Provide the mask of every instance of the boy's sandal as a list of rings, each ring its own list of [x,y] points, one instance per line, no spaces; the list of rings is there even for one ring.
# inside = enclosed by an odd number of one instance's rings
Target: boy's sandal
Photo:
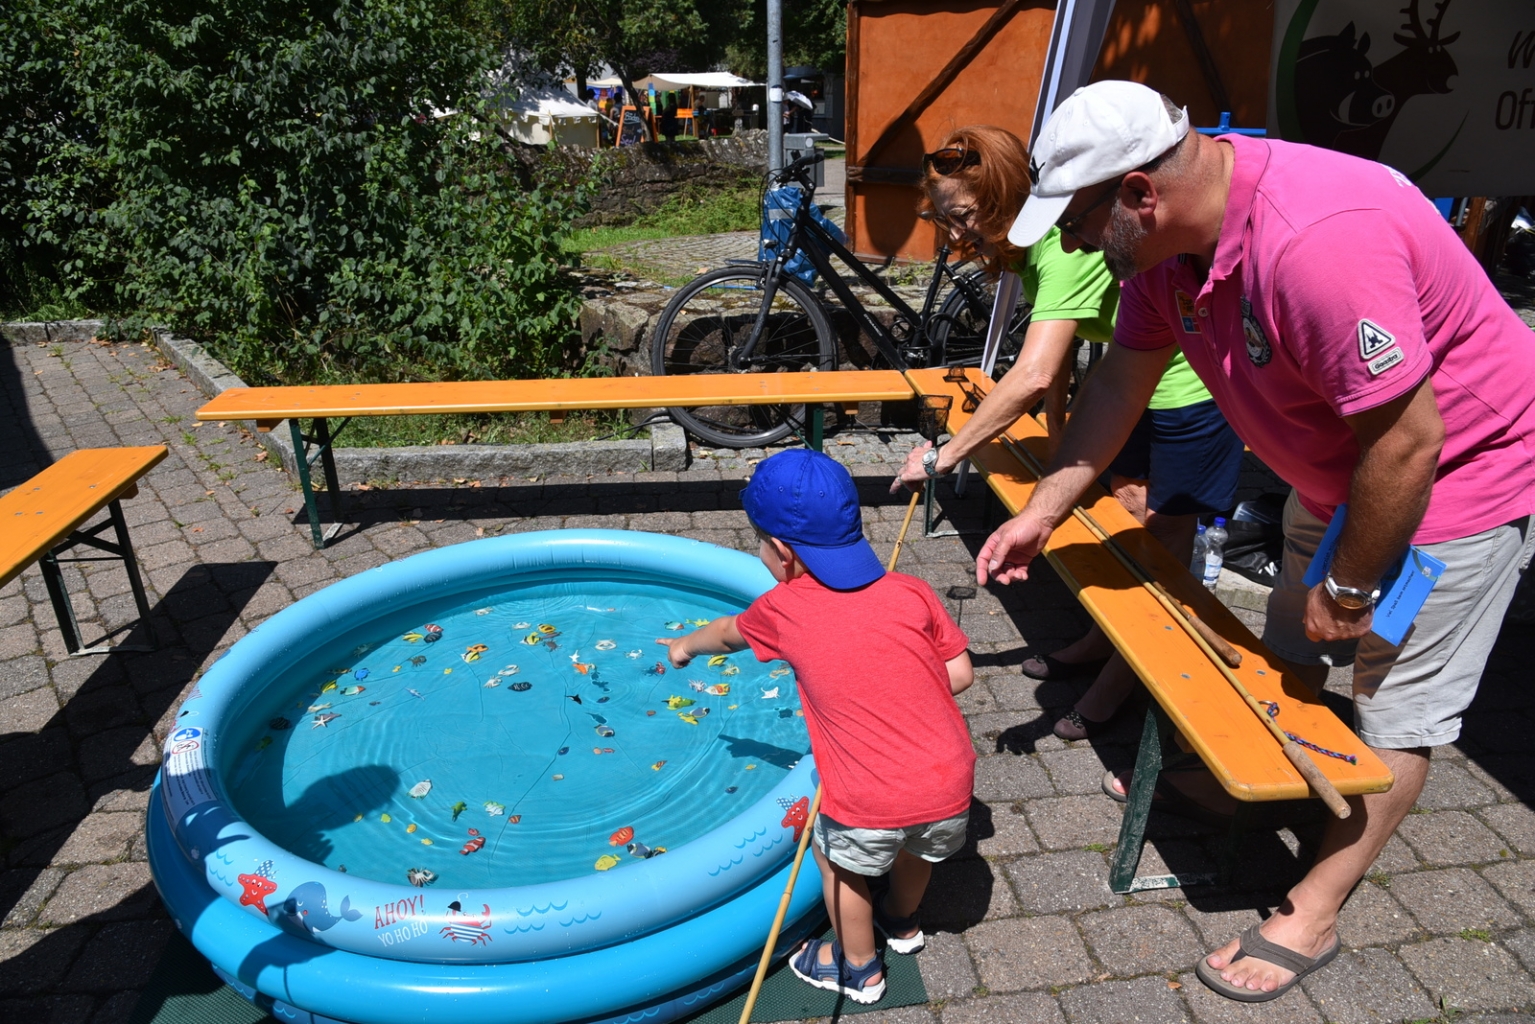
[[[1040,680],[1062,680],[1088,675],[1095,675],[1107,664],[1108,657],[1081,662],[1063,662],[1049,654],[1042,654],[1025,659],[1019,668],[1023,675]]]
[[[1248,1002],[1264,1002],[1276,999],[1295,986],[1301,979],[1331,962],[1340,951],[1341,943],[1336,937],[1334,943],[1315,958],[1310,958],[1265,939],[1255,924],[1241,934],[1239,941],[1239,951],[1231,962],[1250,956],[1292,971],[1295,977],[1272,991],[1252,990],[1229,982],[1221,977],[1220,971],[1210,966],[1205,958],[1201,957],[1196,966],[1196,973],[1203,983],[1218,994],[1237,1001]]]
[[[885,911],[882,898],[876,898],[873,902],[873,917],[875,926],[887,938],[887,948],[896,953],[906,955],[914,954],[921,951],[925,945],[925,937],[920,928],[919,918],[916,913],[904,918],[893,917]],[[896,934],[916,928],[916,934],[903,938]]]
[[[795,975],[812,986],[844,995],[860,1004],[873,1004],[883,997],[886,987],[882,963],[877,955],[862,967],[855,967],[847,962],[839,943],[834,940],[830,943],[832,958],[831,964],[822,964],[819,959],[820,949],[827,944],[826,940],[815,938],[808,940],[798,953],[791,958],[789,965]],[[870,983],[868,979],[875,974],[881,974],[879,981]]]

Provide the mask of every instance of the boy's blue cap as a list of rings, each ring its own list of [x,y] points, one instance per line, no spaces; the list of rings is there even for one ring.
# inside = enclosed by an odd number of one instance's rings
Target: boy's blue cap
[[[749,484],[739,493],[743,505],[752,522],[764,532],[790,545],[796,555],[822,584],[837,590],[852,590],[870,584],[884,575],[885,569],[863,535],[859,501],[852,477],[843,466],[826,455],[806,449],[789,449],[760,462]]]

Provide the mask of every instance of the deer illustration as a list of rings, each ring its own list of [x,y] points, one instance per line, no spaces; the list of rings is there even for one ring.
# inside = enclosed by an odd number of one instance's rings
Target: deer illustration
[[[1419,0],[1409,0],[1408,6],[1401,11],[1407,18],[1402,31],[1393,35],[1393,39],[1405,48],[1374,67],[1374,82],[1394,97],[1394,107],[1383,117],[1365,127],[1339,133],[1333,148],[1369,159],[1378,158],[1386,138],[1407,102],[1414,96],[1449,93],[1452,89],[1451,80],[1459,73],[1456,63],[1446,48],[1460,37],[1460,31],[1441,37],[1444,16],[1451,0],[1440,0],[1436,3],[1434,16],[1424,25],[1419,16]]]

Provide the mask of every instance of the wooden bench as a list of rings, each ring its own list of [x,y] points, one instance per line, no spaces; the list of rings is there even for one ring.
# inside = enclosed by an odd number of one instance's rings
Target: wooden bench
[[[327,536],[322,529],[311,480],[313,458],[321,459],[333,523],[341,522],[340,491],[332,453],[333,442],[346,422],[332,430],[328,420],[340,417],[540,411],[560,420],[567,411],[729,405],[806,405],[809,409],[807,442],[818,451],[822,446],[824,403],[851,408],[864,401],[911,400],[914,392],[899,372],[888,370],[818,373],[728,374],[580,379],[230,388],[196,411],[200,421],[255,421],[259,430],[269,431],[284,419],[289,421],[299,476],[316,548],[323,547]],[[302,433],[301,419],[313,420],[312,435]],[[310,457],[311,444],[319,450]]]
[[[1135,877],[1158,775],[1195,753],[1240,807],[1231,840],[1255,803],[1308,797],[1312,791],[1273,738],[1217,667],[1168,611],[1085,525],[1072,518],[1055,530],[1043,554],[1143,680],[1154,699],[1145,720],[1134,776],[1111,869],[1111,887],[1119,893],[1212,881],[1210,874]],[[1211,593],[1109,494],[1095,485],[1080,501],[1097,523],[1158,581],[1243,656],[1233,672],[1258,701],[1277,701],[1280,727],[1326,749],[1355,755],[1357,764],[1321,755],[1312,758],[1344,796],[1385,791],[1393,784],[1392,772]],[[1026,504],[1037,478],[1017,452],[1020,447],[1040,465],[1046,464],[1044,428],[1026,415],[997,440],[973,453],[971,460],[1012,515]],[[945,378],[945,370],[913,370],[906,375],[919,395],[951,395],[948,431],[960,430],[992,382],[972,368],[963,384]]]
[[[85,648],[59,566],[60,562],[120,559],[124,564],[141,621],[147,626],[149,609],[120,502],[137,494],[137,480],[167,456],[164,445],[127,448],[84,449],[73,452],[0,498],[0,587],[11,581],[33,562],[38,561],[70,656],[105,653],[112,650],[153,650],[152,646],[106,645],[111,633],[100,643]],[[80,558],[60,558],[60,554],[83,544],[108,554]],[[81,525],[106,507],[110,517],[94,527],[81,529]],[[116,531],[116,543],[99,537],[110,525]]]

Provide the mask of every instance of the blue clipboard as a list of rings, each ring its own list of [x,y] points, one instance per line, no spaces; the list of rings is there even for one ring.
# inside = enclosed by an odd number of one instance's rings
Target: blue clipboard
[[[1381,595],[1374,609],[1371,631],[1394,646],[1401,644],[1413,621],[1446,567],[1445,563],[1415,546],[1411,546],[1393,563],[1379,584]],[[1303,578],[1304,584],[1310,588],[1322,583],[1331,566],[1337,542],[1346,516],[1347,505],[1339,505]]]

